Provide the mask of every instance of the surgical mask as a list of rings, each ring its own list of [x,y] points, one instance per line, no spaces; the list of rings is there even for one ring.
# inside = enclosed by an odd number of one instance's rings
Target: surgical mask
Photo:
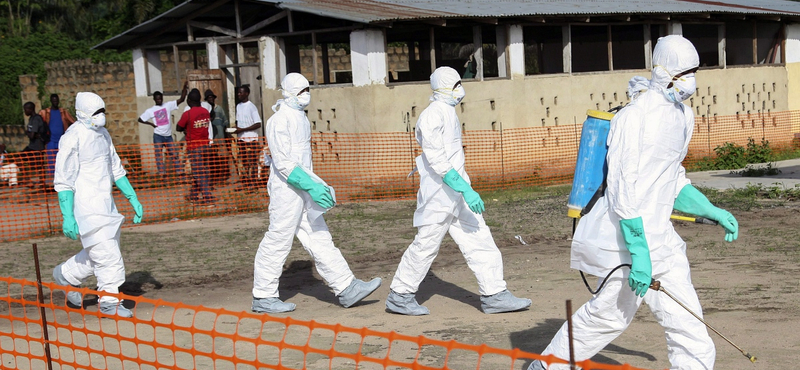
[[[456,106],[462,101],[466,94],[463,86],[459,84],[456,88],[452,89],[441,89],[436,91],[440,93],[444,96],[444,102],[452,106]]]
[[[310,104],[310,92],[304,92],[296,96],[293,96],[287,99],[284,99],[284,102],[289,106],[297,110],[302,110]]]
[[[90,120],[86,123],[85,122],[86,127],[95,130],[105,126],[106,122],[106,118],[104,113],[99,113],[93,116],[92,116]]]
[[[671,101],[675,103],[679,103],[686,100],[696,92],[697,87],[694,73],[691,73],[673,80],[670,87],[667,87],[665,91],[666,97]]]

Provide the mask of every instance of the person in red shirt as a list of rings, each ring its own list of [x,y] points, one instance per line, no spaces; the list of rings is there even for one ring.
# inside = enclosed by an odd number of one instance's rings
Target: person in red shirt
[[[216,200],[211,193],[209,185],[208,169],[206,161],[207,153],[212,136],[209,132],[210,118],[209,111],[201,106],[201,95],[198,89],[192,89],[187,98],[187,103],[191,108],[182,115],[177,125],[177,130],[185,132],[187,144],[187,149],[190,159],[192,170],[193,183],[189,197],[190,201],[205,204],[213,204]]]

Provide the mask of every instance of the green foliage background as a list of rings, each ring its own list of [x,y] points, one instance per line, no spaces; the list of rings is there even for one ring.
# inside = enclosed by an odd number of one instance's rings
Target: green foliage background
[[[182,2],[178,0],[0,0],[0,124],[22,125],[23,121],[22,105],[18,75],[37,74],[40,82],[39,94],[41,98],[47,95],[43,83],[47,78],[43,63],[68,59],[82,59],[91,58],[93,62],[104,62],[131,61],[130,51],[120,53],[112,50],[89,50],[93,46],[167,10]],[[47,107],[50,101],[42,101]]]

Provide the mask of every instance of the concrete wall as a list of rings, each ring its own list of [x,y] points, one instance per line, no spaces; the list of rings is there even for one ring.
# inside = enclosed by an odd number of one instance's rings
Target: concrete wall
[[[511,128],[571,125],[583,122],[587,109],[605,110],[629,102],[626,93],[628,80],[635,75],[649,77],[649,70],[530,76],[522,78],[464,82],[466,97],[456,110],[466,130],[485,130]],[[420,113],[428,105],[431,92],[427,80],[422,82],[358,87],[344,86],[322,86],[312,88],[312,101],[307,109],[314,131],[346,133],[367,132],[392,132],[412,130]],[[778,65],[702,70],[697,73],[698,93],[687,102],[697,116],[731,115],[748,113],[785,111],[789,109],[789,73],[786,67]],[[264,91],[264,107],[272,105],[280,96],[277,91]]]

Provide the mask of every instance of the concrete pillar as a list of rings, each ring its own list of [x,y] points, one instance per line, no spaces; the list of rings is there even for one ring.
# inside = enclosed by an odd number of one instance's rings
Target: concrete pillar
[[[498,77],[508,77],[507,51],[508,43],[508,34],[506,25],[500,25],[495,28],[496,34],[497,65],[498,67]]]
[[[509,42],[508,51],[509,55],[508,56],[510,67],[511,78],[524,78],[525,74],[525,58],[523,34],[523,27],[520,25],[510,25],[508,31],[508,38]]]
[[[234,67],[228,67],[223,70],[226,76],[227,103],[229,120],[231,123],[235,122],[236,90],[236,84],[234,72]],[[224,46],[224,54],[223,59],[226,66],[234,63],[233,56],[236,51],[236,44],[229,44]]]
[[[568,24],[562,27],[562,48],[563,70],[564,73],[572,73],[571,64],[571,60],[572,56],[571,51],[571,28]]]
[[[800,121],[797,116],[800,115],[797,111],[800,110],[800,23],[786,24],[786,30],[785,55],[786,59],[785,64],[787,71],[787,80],[789,81],[787,98],[789,110],[793,111],[793,133],[800,133]]]
[[[276,39],[272,37],[260,37],[258,45],[259,45],[260,65],[259,67],[262,78],[262,89],[269,89],[276,90],[279,88],[280,82],[278,78],[280,68],[279,57],[280,52],[278,43]]]
[[[482,47],[483,43],[481,26],[473,26],[473,40],[474,50],[473,57],[477,63],[477,67],[475,79],[482,81],[484,79],[483,70],[483,51]]]
[[[212,40],[207,41],[206,45],[208,60],[208,69],[219,69],[219,47],[217,41],[212,39]]]
[[[279,52],[278,53],[278,61],[279,65],[278,76],[278,81],[282,81],[283,77],[287,74],[286,51],[286,46],[284,38],[279,38],[278,41]]]
[[[137,48],[132,50],[132,59],[134,74],[136,97],[147,97],[148,93],[147,74],[147,61],[143,49]]]
[[[682,24],[679,22],[674,21],[670,21],[667,25],[667,34],[670,35],[683,35],[682,30]]]
[[[149,87],[148,94],[156,91],[163,91],[163,87],[161,69],[161,64],[159,51],[155,50],[146,50],[147,72]]]
[[[384,34],[382,30],[369,29],[365,30],[358,30],[352,31],[350,35],[351,59],[353,82],[354,86],[362,86],[374,84],[385,84],[388,79],[388,72],[386,56],[386,47]]]

